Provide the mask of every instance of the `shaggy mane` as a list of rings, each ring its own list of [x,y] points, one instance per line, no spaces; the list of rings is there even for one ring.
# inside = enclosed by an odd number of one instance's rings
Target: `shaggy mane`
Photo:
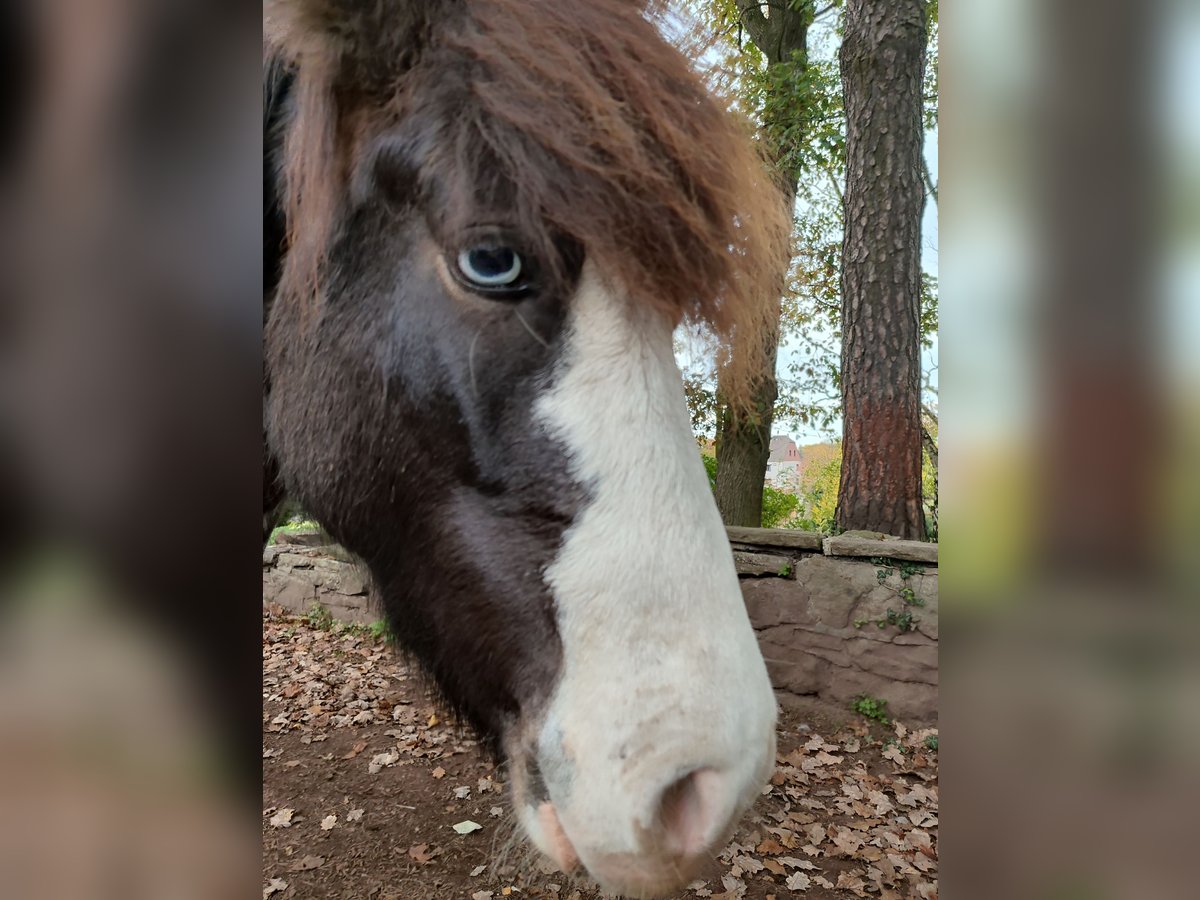
[[[790,217],[745,124],[712,95],[681,53],[667,42],[638,0],[360,0],[267,0],[264,16],[269,53],[283,55],[297,67],[295,110],[286,135],[284,170],[290,251],[281,292],[319,298],[316,275],[344,207],[362,148],[391,129],[449,74],[468,81],[461,105],[439,121],[430,164],[441,181],[457,185],[457,201],[469,204],[482,181],[499,173],[512,187],[514,221],[527,233],[546,239],[553,230],[578,239],[601,271],[618,280],[637,301],[655,304],[674,318],[708,323],[723,341],[725,365],[734,346],[737,366],[726,369],[725,383],[733,403],[748,400],[782,291]]]

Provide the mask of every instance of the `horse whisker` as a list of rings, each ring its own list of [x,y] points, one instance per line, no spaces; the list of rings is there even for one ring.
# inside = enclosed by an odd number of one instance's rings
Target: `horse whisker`
[[[521,323],[531,336],[547,349],[550,349],[550,344],[534,331],[518,310],[514,307],[513,312]]]
[[[479,394],[474,366],[474,353],[478,340],[482,333],[482,330],[476,332],[469,346],[468,357],[468,365],[473,395],[478,398]]]

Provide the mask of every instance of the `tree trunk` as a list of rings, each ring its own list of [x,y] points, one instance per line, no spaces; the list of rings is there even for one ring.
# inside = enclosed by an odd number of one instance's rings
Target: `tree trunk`
[[[924,198],[922,142],[922,81],[926,43],[925,0],[847,0],[840,61],[847,126],[846,147],[847,161],[842,272],[842,348],[843,456],[836,520],[839,528],[879,531],[910,539],[924,539],[921,487],[922,441],[920,415],[919,305],[920,291],[920,232]]]
[[[718,406],[716,436],[716,472],[715,499],[725,525],[756,527],[761,526],[763,490],[769,455],[774,406],[778,394],[775,370],[779,338],[779,317],[777,313],[771,335],[767,335],[769,350],[764,359],[765,365],[753,398],[754,414],[740,417],[723,402],[722,379],[718,373]],[[764,16],[760,4],[751,0],[740,0],[739,6],[748,35],[764,55],[769,65],[791,64],[796,51],[805,51],[808,28],[812,20],[812,5],[772,7],[770,18]],[[779,180],[788,194],[789,209],[794,202],[798,172],[787,170],[780,162]],[[776,161],[781,159],[780,148],[774,148]],[[781,273],[780,300],[786,273]]]
[[[726,403],[719,406],[717,418],[715,500],[725,525],[761,527],[763,490],[769,455],[774,404],[777,396],[777,385],[774,369],[778,344],[778,317],[774,333],[770,338],[769,370],[762,373],[754,394],[755,417],[739,416]],[[718,373],[718,397],[722,395],[721,385],[722,377]]]

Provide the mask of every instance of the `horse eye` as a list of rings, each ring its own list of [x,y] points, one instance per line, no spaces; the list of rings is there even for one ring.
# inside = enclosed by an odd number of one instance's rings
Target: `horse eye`
[[[508,246],[478,246],[463,250],[458,256],[457,263],[460,272],[470,285],[486,290],[509,288],[516,286],[521,275],[523,266],[521,256]]]

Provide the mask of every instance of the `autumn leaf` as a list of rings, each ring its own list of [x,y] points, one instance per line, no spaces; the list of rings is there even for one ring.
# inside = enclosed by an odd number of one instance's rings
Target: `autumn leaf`
[[[836,887],[840,889],[847,889],[860,894],[866,886],[862,878],[857,876],[850,872],[841,872],[838,877]]]
[[[275,878],[271,878],[266,886],[263,890],[263,898],[265,900],[275,893],[284,891],[288,888],[288,883],[281,879]]]
[[[423,843],[409,848],[408,853],[409,857],[419,864],[427,864],[433,859],[433,855],[427,843]]]
[[[342,759],[347,760],[354,758],[367,748],[367,741],[360,741],[355,743],[350,751],[341,757]]]
[[[294,814],[294,809],[290,808],[285,808],[280,810],[271,817],[269,824],[274,827],[290,827],[292,823],[292,817]]]
[[[803,891],[808,889],[810,882],[809,877],[801,872],[795,872],[786,879],[785,886],[790,890]]]
[[[439,766],[432,770],[431,774],[434,779],[439,779],[444,778],[447,773],[445,769]]]
[[[364,809],[358,808],[356,809],[351,809],[346,816],[346,821],[351,822],[357,821],[361,819],[364,813]]]
[[[335,827],[337,820],[337,815],[331,814],[322,819],[320,823],[320,827],[322,831],[328,831]]]
[[[451,826],[453,830],[460,835],[466,835],[478,830],[481,830],[483,826],[470,820],[466,820]]]
[[[369,764],[368,769],[369,774],[377,774],[382,768],[391,766],[398,762],[400,757],[397,750],[393,749],[384,753],[378,754],[373,757]]]

